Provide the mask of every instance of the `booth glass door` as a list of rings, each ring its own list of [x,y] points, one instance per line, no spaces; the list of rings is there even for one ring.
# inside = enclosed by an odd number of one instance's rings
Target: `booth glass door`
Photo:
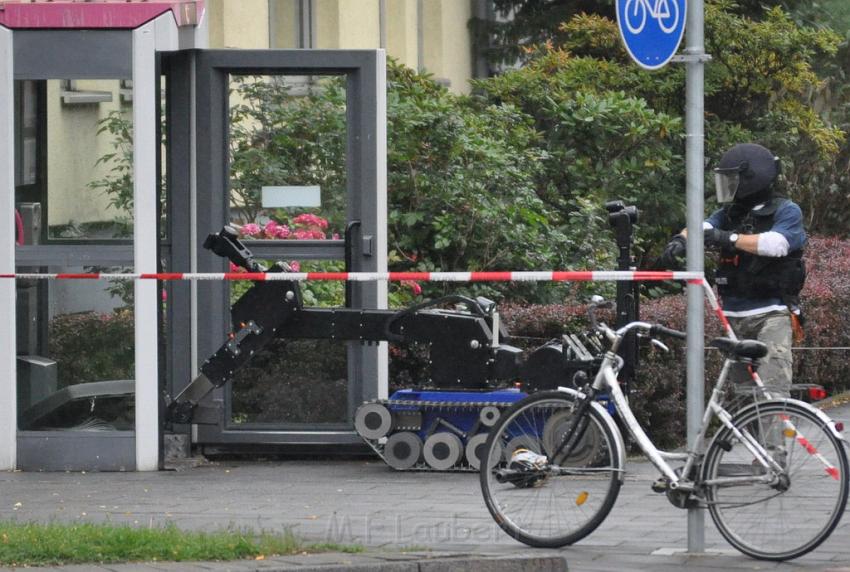
[[[16,271],[23,273],[133,272],[132,137],[132,100],[122,95],[122,78],[74,79],[15,79],[15,161]],[[102,469],[133,468],[134,392],[134,316],[133,283],[124,281],[20,280],[16,284],[18,466],[24,469],[58,470],[97,466]],[[68,439],[79,439],[87,446],[67,447]]]
[[[383,53],[374,51],[250,50],[207,50],[194,52],[197,155],[196,244],[201,245],[206,235],[229,223],[239,229],[241,239],[257,258],[270,264],[283,260],[299,271],[385,271],[385,202],[381,170],[385,156],[383,130],[384,70]],[[275,340],[237,373],[233,382],[216,391],[213,399],[222,410],[219,426],[198,426],[197,442],[212,446],[251,444],[359,444],[353,429],[353,412],[363,400],[378,397],[385,385],[386,348],[336,340]],[[230,329],[229,308],[252,283],[202,281],[197,287],[197,351],[198,365],[221,345]],[[361,284],[348,290],[342,282],[301,283],[302,295],[306,306],[380,308],[385,302],[385,285]],[[227,262],[197,246],[195,253],[199,272],[231,270]],[[182,381],[174,379],[174,391],[179,390]],[[178,218],[179,200],[171,212]],[[180,118],[179,103],[173,117]],[[168,170],[176,169],[173,157]]]
[[[228,87],[228,222],[240,231],[241,238],[268,266],[283,260],[297,271],[342,271],[345,265],[338,254],[346,229],[346,84],[344,75],[229,74]],[[347,343],[341,340],[276,340],[239,372],[225,394],[226,418],[229,428],[280,428],[305,426],[344,429],[348,421]],[[344,305],[344,284],[339,282],[318,282],[301,284],[305,306],[340,307]],[[252,285],[245,282],[229,283],[231,305]],[[297,253],[299,245],[312,250]]]

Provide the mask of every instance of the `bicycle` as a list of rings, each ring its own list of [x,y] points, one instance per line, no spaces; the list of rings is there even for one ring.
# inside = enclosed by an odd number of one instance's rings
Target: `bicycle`
[[[678,0],[655,0],[654,6],[650,0],[627,0],[624,10],[625,21],[628,29],[632,34],[640,34],[644,29],[648,15],[654,19],[663,33],[670,34],[675,30],[679,20],[679,9]]]
[[[662,475],[652,487],[678,508],[707,507],[722,536],[737,549],[754,558],[779,561],[796,558],[816,548],[832,533],[842,516],[848,497],[848,461],[840,428],[822,412],[801,401],[772,398],[757,373],[758,360],[767,354],[767,346],[755,340],[737,341],[732,333],[711,343],[725,355],[724,364],[703,415],[701,426],[692,451],[677,453],[658,450],[637,421],[616,379],[624,360],[616,354],[624,337],[633,330],[666,349],[659,336],[684,339],[686,334],[655,324],[635,321],[614,331],[594,317],[600,301],[593,301],[588,311],[593,330],[609,344],[595,379],[581,390],[563,387],[524,398],[505,412],[490,432],[481,461],[480,481],[487,508],[500,527],[515,539],[534,547],[559,547],[575,543],[595,530],[612,509],[624,479],[626,451],[618,425],[595,397],[607,391],[620,418],[638,446]],[[748,366],[760,397],[733,415],[722,406],[729,370],[737,362]],[[711,424],[719,427],[708,441]],[[670,463],[684,464],[675,469]]]

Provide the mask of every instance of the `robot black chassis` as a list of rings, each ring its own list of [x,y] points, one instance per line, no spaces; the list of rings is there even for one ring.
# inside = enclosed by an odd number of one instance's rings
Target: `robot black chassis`
[[[430,388],[457,396],[422,403],[422,411],[436,411],[445,406],[447,412],[465,411],[468,417],[475,420],[509,406],[510,402],[495,403],[487,392],[495,389],[511,387],[521,380],[524,391],[533,391],[571,384],[575,375],[585,376],[595,371],[598,363],[576,335],[541,346],[524,359],[522,350],[509,344],[509,334],[500,323],[495,303],[482,298],[476,299],[452,295],[400,310],[304,307],[299,282],[286,280],[258,281],[231,307],[232,331],[219,349],[204,362],[197,377],[173,399],[167,398],[166,423],[219,423],[220,412],[201,402],[212,390],[232,380],[235,373],[274,338],[351,340],[366,343],[385,341],[403,344],[423,343],[429,347],[428,383]],[[287,264],[279,263],[268,269],[256,261],[231,227],[208,236],[203,246],[249,272],[290,272]],[[450,432],[465,440],[486,429],[486,425],[472,420],[474,427],[454,427],[443,419]],[[395,423],[392,430],[409,429],[416,410],[407,402],[401,424]],[[384,460],[384,440],[363,438]],[[450,467],[456,470],[474,468],[468,461],[461,460]],[[461,305],[464,310],[439,308],[447,304]],[[407,468],[429,468],[418,461]],[[470,392],[480,392],[481,399],[470,398]],[[379,403],[393,405],[393,399]]]

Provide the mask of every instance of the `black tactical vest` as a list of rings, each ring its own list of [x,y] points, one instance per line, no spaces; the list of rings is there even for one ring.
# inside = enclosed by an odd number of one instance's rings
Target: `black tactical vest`
[[[769,257],[752,254],[730,247],[724,247],[721,251],[718,267],[716,271],[716,281],[720,295],[749,299],[782,298],[786,303],[796,302],[796,298],[803,286],[806,275],[802,249],[790,252],[784,257]],[[722,229],[744,234],[757,234],[770,231],[773,226],[774,218],[777,209],[789,200],[782,198],[773,198],[762,208],[756,211],[750,210],[746,211],[735,205],[726,206],[725,219]]]

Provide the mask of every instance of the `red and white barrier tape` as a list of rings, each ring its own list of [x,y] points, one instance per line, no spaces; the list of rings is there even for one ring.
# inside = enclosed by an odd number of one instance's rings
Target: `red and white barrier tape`
[[[198,281],[207,280],[248,281],[352,281],[359,282],[392,281],[454,282],[565,281],[651,281],[682,280],[702,282],[703,272],[646,271],[484,271],[478,272],[322,272],[259,273],[241,272],[217,273],[59,273],[55,274],[35,273],[0,274],[0,279],[104,280],[159,280],[166,281],[187,280]]]
[[[0,279],[96,280],[225,281],[344,281],[363,282],[386,281],[464,282],[493,282],[586,281],[654,281],[683,280],[703,286],[709,304],[720,320],[727,335],[733,339],[737,339],[711,288],[705,280],[703,272],[675,271],[481,271],[477,272],[347,272],[263,273],[238,272],[220,273],[30,273],[0,274]]]

